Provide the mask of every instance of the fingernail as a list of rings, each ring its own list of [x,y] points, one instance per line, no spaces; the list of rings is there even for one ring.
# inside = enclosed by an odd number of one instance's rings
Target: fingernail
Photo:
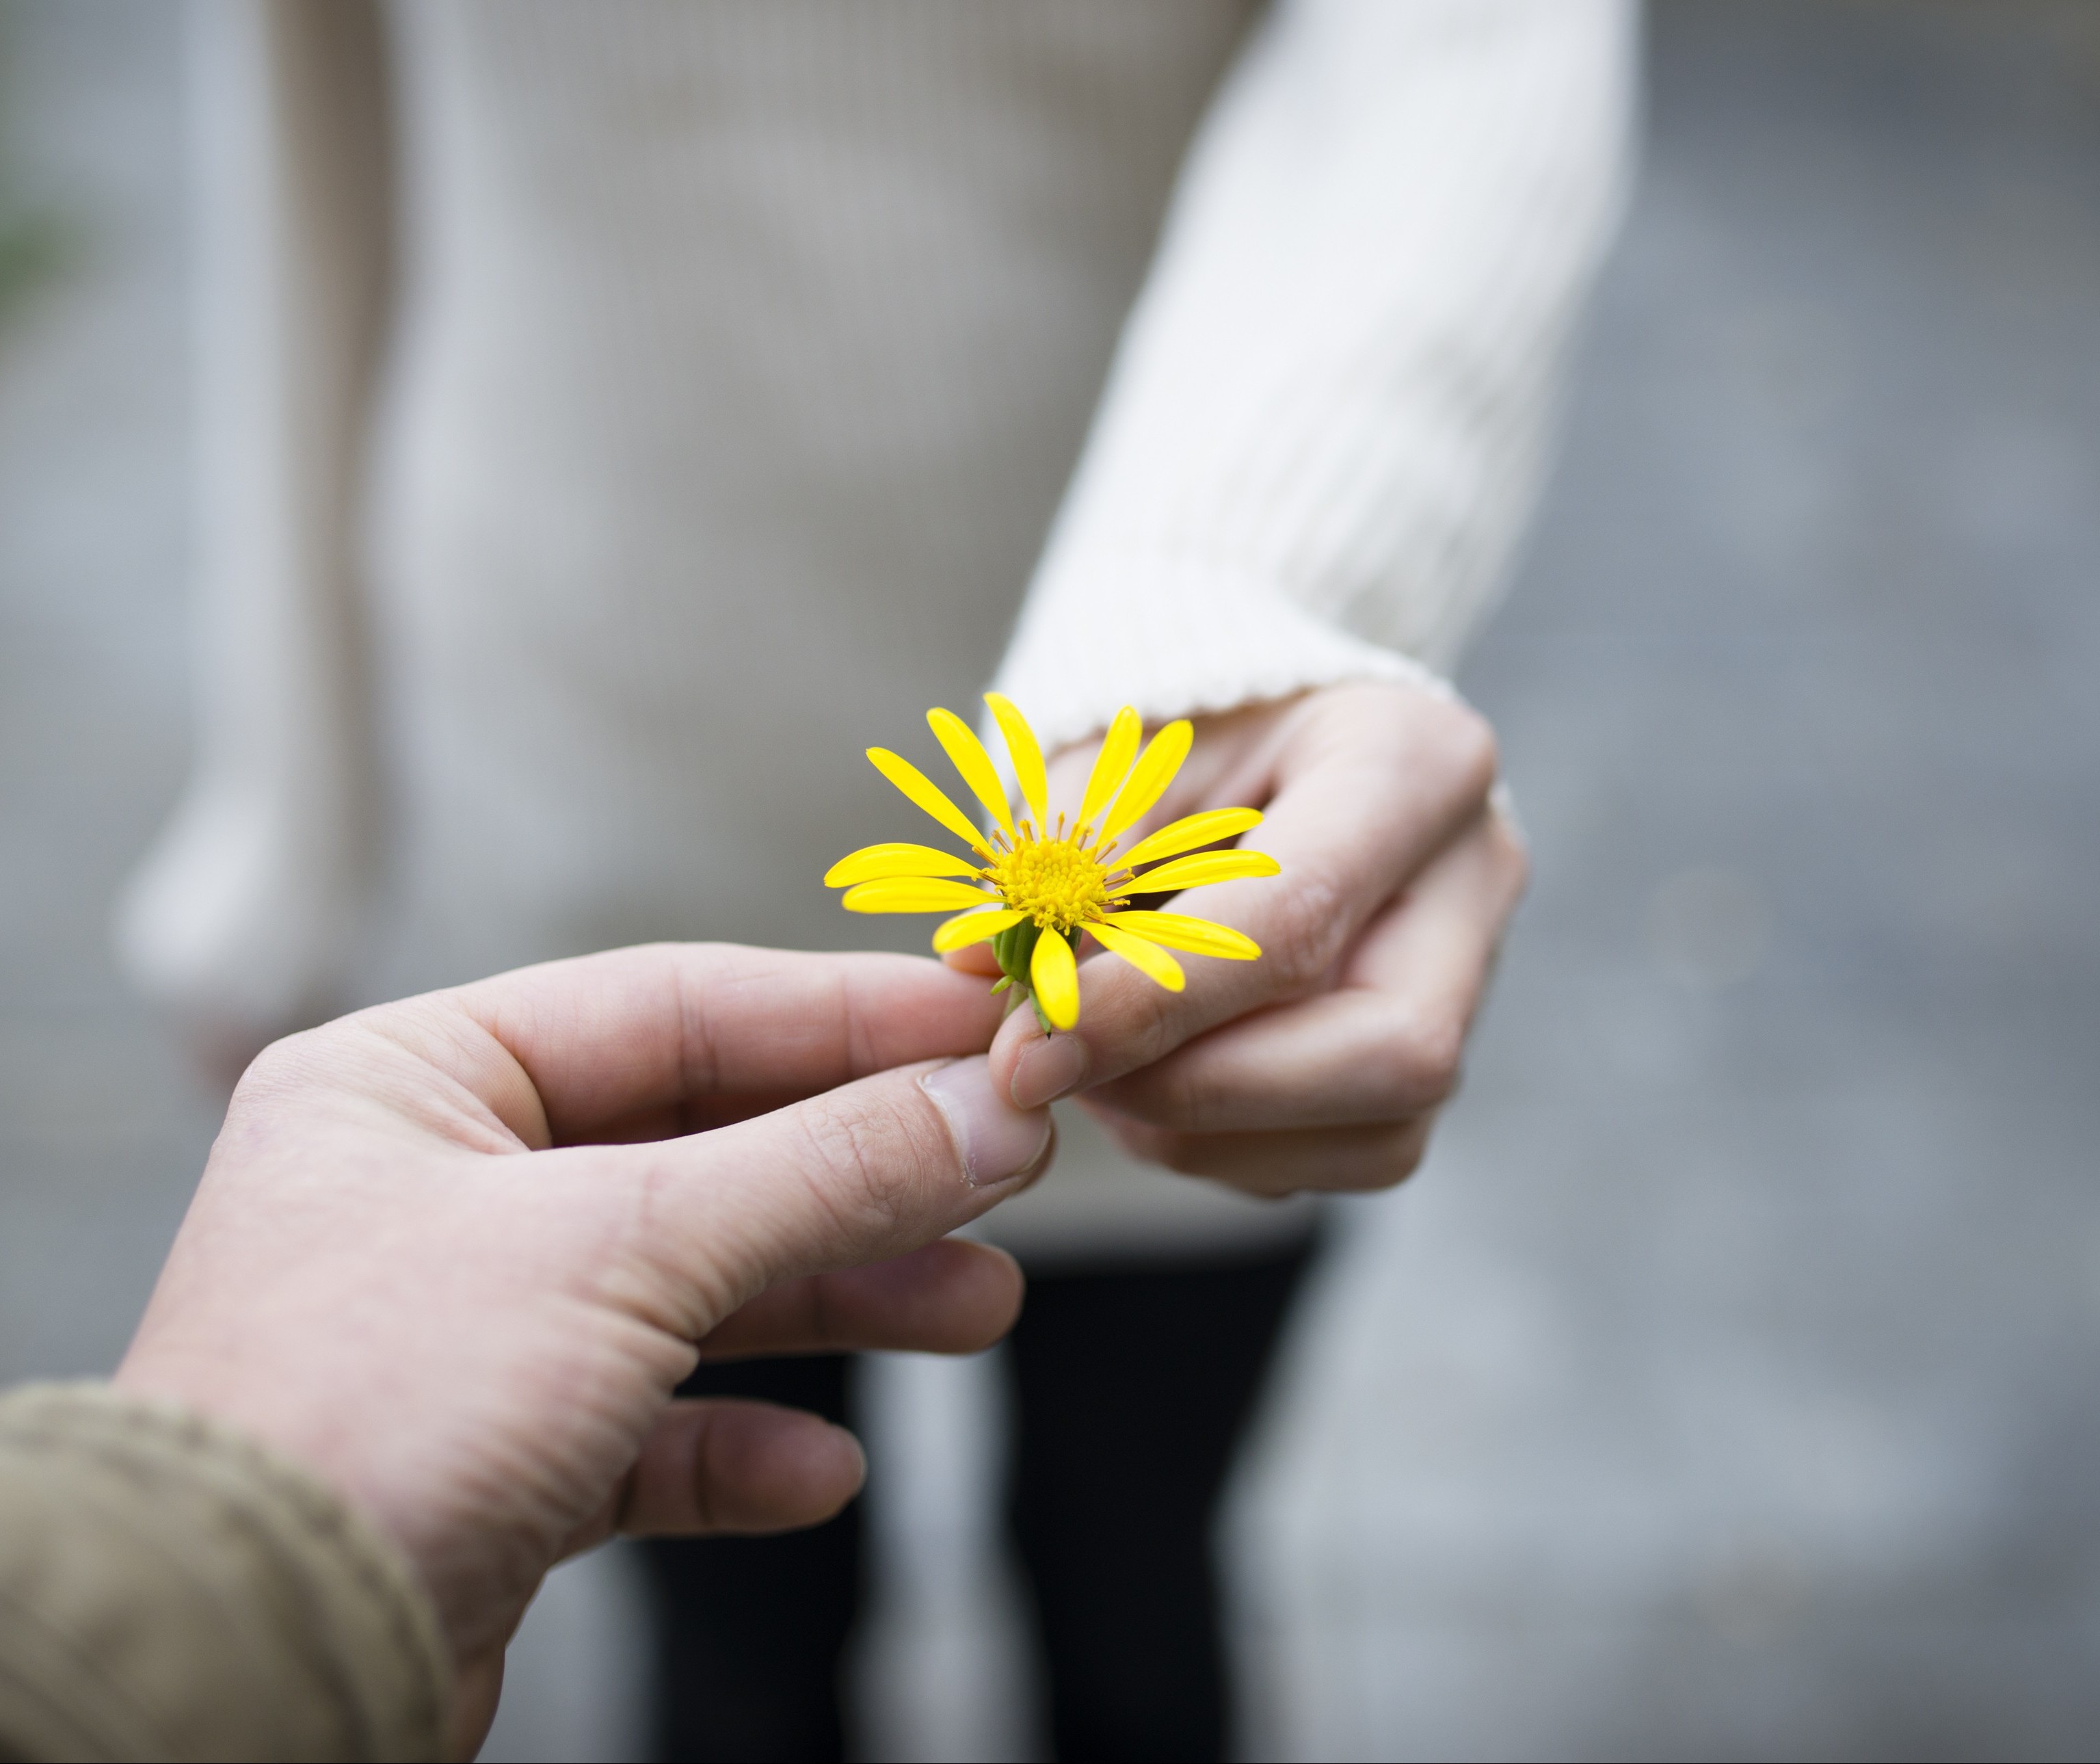
[[[1019,1057],[1011,1085],[1014,1106],[1026,1109],[1039,1108],[1078,1088],[1088,1067],[1086,1046],[1077,1037],[1054,1033],[1028,1044]]]
[[[988,1058],[981,1055],[956,1060],[923,1076],[920,1083],[944,1116],[963,1158],[967,1179],[972,1187],[986,1187],[1005,1181],[1030,1169],[1045,1151],[1052,1130],[1048,1115],[1041,1110],[1019,1110],[999,1094],[991,1079]]]

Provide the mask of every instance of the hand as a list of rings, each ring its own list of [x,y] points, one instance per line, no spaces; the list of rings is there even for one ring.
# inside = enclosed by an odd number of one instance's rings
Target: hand
[[[1082,962],[1080,1022],[1075,1032],[1045,1036],[1031,1010],[1012,1014],[992,1047],[992,1072],[1018,1106],[1034,1107],[1074,1090],[1135,1156],[1262,1194],[1377,1188],[1400,1182],[1419,1163],[1436,1110],[1455,1089],[1464,1043],[1504,928],[1526,881],[1526,858],[1513,826],[1489,801],[1498,766],[1492,731],[1460,701],[1410,683],[1338,685],[1286,703],[1198,720],[1194,747],[1172,789],[1128,839],[1184,814],[1227,805],[1263,807],[1268,819],[1246,842],[1281,861],[1280,877],[1207,886],[1180,904],[1251,935],[1265,952],[1254,962],[1183,957],[1186,990],[1171,993],[1104,953]],[[1076,802],[1093,751],[1092,743],[1052,765],[1052,798]],[[982,970],[988,957],[972,949],[951,964]]]
[[[553,964],[364,1012],[274,1045],[246,1073],[117,1383],[220,1417],[317,1472],[402,1547],[433,1597],[459,1669],[454,1740],[470,1755],[493,1712],[505,1645],[548,1567],[611,1534],[762,1531],[818,1522],[851,1497],[863,1474],[856,1443],[814,1417],[754,1403],[671,1401],[698,1357],[880,1346],[966,1352],[995,1341],[1017,1314],[1022,1283],[1011,1259],[977,1244],[934,1241],[1031,1181],[1052,1152],[1048,1117],[1009,1107],[979,1056],[998,1020],[982,986],[910,957],[791,955],[722,947],[664,946]]]

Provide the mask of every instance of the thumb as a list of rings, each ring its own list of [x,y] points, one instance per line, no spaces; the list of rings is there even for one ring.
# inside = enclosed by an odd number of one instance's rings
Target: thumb
[[[1026,1186],[1048,1166],[1055,1141],[1048,1109],[1018,1110],[994,1085],[985,1055],[898,1068],[740,1123],[685,1138],[644,1145],[591,1148],[594,1157],[619,1163],[640,1188],[637,1213],[646,1218],[646,1254],[678,1279],[679,1333],[695,1340],[757,1293],[784,1279],[891,1258],[946,1235]]]

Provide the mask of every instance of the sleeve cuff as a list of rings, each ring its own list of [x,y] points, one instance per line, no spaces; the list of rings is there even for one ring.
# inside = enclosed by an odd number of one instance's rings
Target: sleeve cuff
[[[1047,753],[1105,727],[1121,705],[1133,705],[1148,723],[1231,710],[1350,680],[1406,680],[1444,695],[1452,692],[1448,682],[1410,657],[1357,636],[1312,613],[1260,578],[1194,560],[1162,556],[1083,565],[1076,559],[1039,585],[1030,599],[999,674],[998,687],[1026,713]]]

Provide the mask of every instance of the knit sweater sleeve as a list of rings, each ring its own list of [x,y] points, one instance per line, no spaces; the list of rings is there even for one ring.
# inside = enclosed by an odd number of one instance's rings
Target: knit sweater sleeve
[[[185,795],[130,887],[119,920],[118,944],[134,979],[179,1014],[240,1040],[259,1041],[327,1014],[358,913],[375,809],[360,679],[355,537],[366,411],[375,378],[387,283],[388,197],[381,21],[375,0],[192,0],[191,107],[196,165],[198,517],[192,590],[198,674],[194,758]]]
[[[1149,718],[1220,710],[1343,679],[1446,670],[1495,591],[1534,493],[1561,348],[1616,216],[1628,152],[1636,18],[1624,0],[1285,0],[1249,43],[1190,149],[1147,284],[1129,318],[1081,462],[1042,559],[998,680],[1052,745],[1078,739],[1130,702]]]
[[[195,1415],[130,1398],[104,1384],[30,1386],[0,1397],[0,1759],[95,1758],[405,1760],[439,1755],[449,1693],[447,1653],[430,1602],[395,1549],[303,1472]]]

